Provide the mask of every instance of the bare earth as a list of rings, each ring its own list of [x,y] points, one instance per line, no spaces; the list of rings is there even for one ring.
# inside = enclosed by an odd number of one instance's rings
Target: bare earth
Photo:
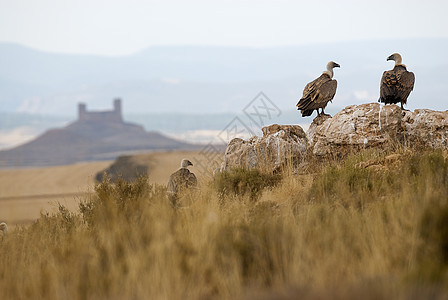
[[[56,211],[59,202],[72,210],[76,210],[79,202],[88,193],[93,192],[95,174],[108,167],[113,161],[102,161],[100,162],[89,162],[63,166],[39,168],[8,169],[0,170],[0,222],[6,222],[11,225],[31,222],[39,217],[41,212],[49,212]],[[182,158],[189,158],[196,166],[189,168],[201,179],[201,170],[199,165],[208,160],[197,152],[179,151],[171,151],[169,152],[159,152],[137,155],[135,159],[149,166],[149,181],[155,183],[166,184],[171,173],[178,169]]]

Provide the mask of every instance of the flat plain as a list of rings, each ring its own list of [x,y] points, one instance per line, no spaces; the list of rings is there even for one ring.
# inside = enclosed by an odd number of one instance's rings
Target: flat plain
[[[96,162],[86,162],[62,166],[32,168],[4,169],[0,170],[0,221],[4,221],[11,225],[28,223],[40,217],[40,213],[51,212],[57,210],[59,202],[71,210],[76,210],[81,199],[87,194],[92,192],[95,184],[95,175],[111,165],[114,161],[100,161]],[[185,151],[169,151],[167,152],[157,152],[135,155],[134,159],[140,163],[148,166],[150,183],[166,184],[171,173],[175,171],[179,166],[182,158],[188,158],[193,161],[206,159],[197,152]],[[199,174],[198,167],[192,166],[191,170]]]

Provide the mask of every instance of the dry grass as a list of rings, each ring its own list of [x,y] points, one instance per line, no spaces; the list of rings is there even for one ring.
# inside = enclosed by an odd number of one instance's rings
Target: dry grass
[[[168,204],[163,186],[142,179],[132,184],[121,182],[115,185],[105,182],[97,186],[95,194],[85,199],[78,212],[73,213],[61,206],[56,214],[41,216],[34,224],[17,228],[9,233],[0,244],[0,293],[3,299],[205,299],[213,298],[282,299],[445,299],[448,295],[448,220],[448,161],[443,151],[401,152],[400,160],[391,162],[384,153],[370,151],[353,156],[343,161],[326,162],[313,174],[294,175],[286,171],[281,182],[272,187],[265,187],[255,199],[246,193],[219,194],[213,183],[203,180],[199,189],[191,190],[183,196],[181,209],[174,209]],[[360,162],[375,162],[369,165]],[[244,173],[237,175],[244,179]]]

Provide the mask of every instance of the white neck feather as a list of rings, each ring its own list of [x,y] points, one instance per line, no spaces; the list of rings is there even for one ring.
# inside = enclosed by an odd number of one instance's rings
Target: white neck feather
[[[330,78],[332,78],[334,74],[332,69],[330,68],[331,69],[326,68],[328,69],[322,73],[325,74],[326,74],[330,76]]]
[[[395,62],[395,66],[400,65],[402,65],[402,59],[401,55],[396,54],[394,58]]]

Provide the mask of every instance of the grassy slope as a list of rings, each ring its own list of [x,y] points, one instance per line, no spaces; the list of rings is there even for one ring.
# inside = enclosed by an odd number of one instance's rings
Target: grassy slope
[[[55,215],[44,215],[32,225],[18,228],[8,234],[0,245],[0,292],[4,299],[29,298],[40,299],[188,299],[218,297],[223,298],[259,298],[265,295],[287,299],[305,298],[358,299],[398,299],[417,298],[446,299],[448,279],[448,157],[441,150],[422,153],[402,152],[399,159],[385,158],[385,153],[363,152],[342,162],[332,161],[316,166],[313,173],[296,175],[286,172],[281,182],[274,187],[265,189],[254,198],[238,185],[234,190],[219,178],[214,182],[203,182],[199,188],[188,192],[181,198],[181,208],[173,209],[166,201],[163,187],[142,180],[133,184],[121,183],[114,186],[105,182],[96,187],[96,194],[86,198],[79,212],[71,213],[63,207]],[[250,186],[254,175],[249,173],[248,177],[240,181]]]

